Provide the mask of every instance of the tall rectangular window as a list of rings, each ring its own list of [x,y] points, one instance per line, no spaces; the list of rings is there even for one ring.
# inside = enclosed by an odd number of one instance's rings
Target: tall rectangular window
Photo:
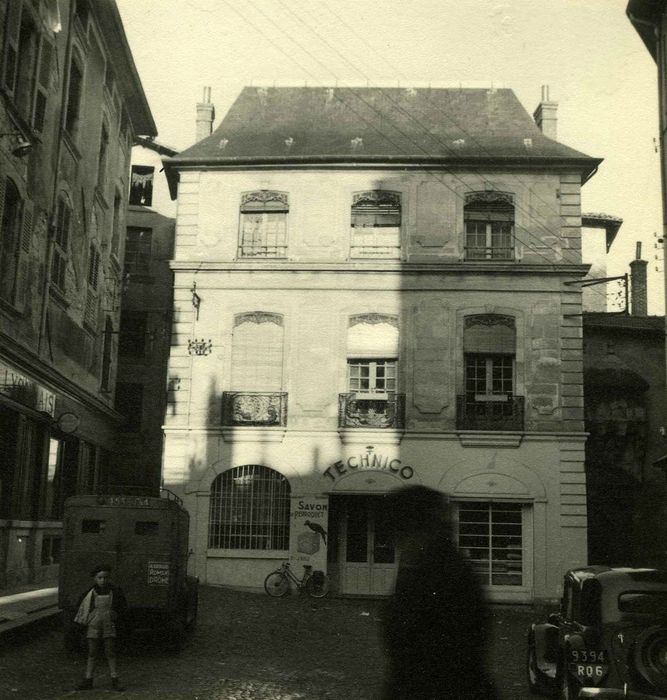
[[[130,311],[124,310],[121,316],[119,336],[119,355],[134,358],[144,358],[146,350],[147,324],[148,313],[142,311]]]
[[[109,137],[108,130],[105,124],[103,122],[101,128],[99,151],[98,152],[98,163],[97,186],[103,190],[106,180],[106,175],[108,155]]]
[[[476,572],[486,586],[522,586],[524,581],[523,530],[523,505],[515,503],[469,502],[458,504],[458,546],[470,559]]]
[[[20,250],[22,202],[17,187],[11,179],[7,178],[0,183],[1,208],[0,251],[0,297],[11,304],[15,301]],[[4,196],[1,195],[4,188]]]
[[[131,169],[131,176],[129,200],[129,205],[152,206],[152,200],[154,176],[154,167],[138,165],[133,165]]]
[[[70,232],[71,210],[65,198],[61,196],[58,201],[56,220],[56,225],[52,257],[51,280],[53,285],[59,290],[64,293],[66,290],[66,273],[68,258]]]
[[[152,244],[152,230],[148,228],[131,227],[127,227],[125,258],[124,264],[126,272],[132,274],[146,274],[150,272],[150,268]]]
[[[239,257],[258,257],[281,258],[286,256],[287,248],[287,217],[289,210],[287,193],[263,190],[242,194],[240,214]]]
[[[281,315],[262,312],[249,312],[251,313],[236,315],[232,339],[232,358],[231,389],[237,391],[273,392],[282,390],[283,364],[283,320]]]
[[[139,383],[118,383],[116,387],[115,406],[116,410],[126,418],[121,430],[130,433],[136,433],[141,431],[143,405],[143,385]]]
[[[122,200],[120,194],[116,193],[113,204],[112,219],[112,229],[111,252],[118,260],[120,250],[120,226],[121,208]]]
[[[390,393],[396,391],[396,359],[348,359],[348,379],[350,392],[359,393]]]
[[[379,258],[400,258],[401,210],[401,199],[399,193],[379,190],[373,190],[354,194],[351,212],[351,236],[350,257]]]
[[[73,59],[70,65],[70,70],[66,112],[65,127],[68,133],[72,136],[76,134],[79,125],[81,94],[82,96],[83,72],[78,61]]]
[[[470,260],[510,260],[514,258],[514,203],[513,196],[505,193],[490,191],[471,193],[466,196],[466,203],[464,208],[465,230],[465,259]]]

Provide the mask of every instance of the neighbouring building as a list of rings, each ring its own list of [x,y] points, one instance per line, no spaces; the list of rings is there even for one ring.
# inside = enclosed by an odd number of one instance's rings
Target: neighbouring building
[[[162,168],[161,156],[174,156],[176,151],[151,140],[139,138],[132,150],[129,201],[126,223],[126,237],[124,263],[124,280],[119,331],[117,384],[115,396],[116,410],[126,418],[120,428],[121,436],[114,458],[113,478],[115,487],[128,487],[157,493],[160,489],[164,414],[167,389],[167,364],[169,355],[171,319],[173,303],[173,275],[170,268],[175,234],[175,204],[170,197],[166,179],[160,172]]]
[[[114,409],[113,388],[115,383],[119,309],[131,143],[136,135],[155,136],[156,129],[129,50],[116,4],[111,0],[6,0],[0,4],[2,50],[0,54],[0,436],[0,588],[53,579],[57,572],[64,499],[71,494],[95,492],[107,486],[120,416]]]
[[[630,263],[630,304],[619,312],[591,311],[583,306],[585,428],[589,435],[586,445],[589,562],[595,564],[651,566],[663,566],[667,563],[663,544],[666,534],[667,501],[664,475],[653,464],[663,455],[666,412],[664,360],[664,316],[647,316],[647,262],[639,257],[641,247],[638,243],[638,257]]]
[[[667,147],[665,136],[667,125],[667,0],[629,0],[626,10],[626,14],[656,63],[657,69],[657,94],[659,125],[659,144],[662,199],[662,219],[663,223],[660,241],[663,249],[663,266],[667,249]],[[663,470],[667,470],[667,454],[663,452],[662,458],[655,461]],[[664,266],[665,293],[667,296],[667,266]],[[665,355],[666,361],[665,368],[667,371],[667,345]],[[664,336],[667,338],[667,328]]]
[[[298,573],[304,564],[327,570],[339,595],[384,595],[391,591],[397,564],[382,503],[385,492],[405,484],[426,484],[450,495],[459,546],[469,554],[494,600],[524,602],[557,597],[563,570],[587,561],[581,281],[589,269],[582,260],[580,190],[601,161],[556,142],[556,105],[545,90],[533,120],[509,89],[245,88],[211,134],[213,111],[207,99],[198,108],[201,141],[164,163],[178,205],[174,259],[174,312],[163,464],[164,484],[182,496],[192,516],[193,571],[207,583],[258,588],[276,563],[289,557]]]

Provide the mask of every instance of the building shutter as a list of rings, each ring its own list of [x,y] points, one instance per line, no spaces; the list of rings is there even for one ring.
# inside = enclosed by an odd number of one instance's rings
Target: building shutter
[[[513,318],[506,316],[488,314],[466,317],[464,332],[464,352],[468,353],[489,354],[514,354],[516,350],[516,332]]]
[[[239,391],[273,392],[282,390],[283,358],[283,334],[282,317],[272,314],[243,314],[237,318],[232,341],[232,390]]]
[[[398,325],[395,319],[387,318],[383,319],[379,317],[375,319],[372,315],[365,319],[352,319],[347,334],[347,356],[354,358],[397,358],[399,354],[399,334]]]
[[[18,53],[20,30],[21,8],[21,0],[8,0],[6,11],[5,50],[3,68],[3,83],[9,93],[14,93],[16,86],[16,76],[18,68]]]
[[[22,252],[27,253],[30,251],[32,239],[33,223],[33,218],[34,204],[29,200],[24,200],[23,205],[23,215],[21,239],[21,246]]]
[[[34,101],[33,116],[32,122],[35,129],[41,132],[43,128],[45,120],[51,70],[53,48],[51,44],[47,39],[43,37],[40,43],[40,50]]]
[[[2,226],[4,210],[5,200],[6,180],[5,176],[0,176],[0,227]],[[4,232],[1,233],[4,234]]]

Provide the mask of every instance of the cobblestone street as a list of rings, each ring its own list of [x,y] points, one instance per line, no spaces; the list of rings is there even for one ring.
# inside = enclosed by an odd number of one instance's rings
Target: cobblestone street
[[[182,698],[226,700],[368,700],[378,697],[384,670],[379,601],[343,599],[315,600],[299,596],[283,599],[204,586],[200,592],[200,614],[197,629],[180,651],[169,650],[160,640],[135,638],[119,655],[120,679],[127,689],[122,696],[136,698]],[[100,661],[94,690],[75,693],[72,689],[84,671],[85,657],[65,653],[60,625],[54,622],[0,638],[0,697],[42,700],[74,696],[86,700],[122,694],[112,692],[105,661]],[[530,697],[524,679],[525,628],[534,615],[530,608],[497,605],[493,610],[493,643],[491,664],[504,700],[524,700]]]

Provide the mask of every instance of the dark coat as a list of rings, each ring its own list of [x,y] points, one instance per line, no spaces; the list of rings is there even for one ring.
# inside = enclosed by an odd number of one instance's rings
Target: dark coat
[[[485,669],[485,658],[488,618],[482,588],[468,561],[457,549],[444,531],[426,534],[420,545],[399,568],[394,595],[388,602],[385,615],[385,640],[389,661],[389,667],[384,696],[385,700],[437,700],[449,698],[460,700],[490,700],[497,697]]]

